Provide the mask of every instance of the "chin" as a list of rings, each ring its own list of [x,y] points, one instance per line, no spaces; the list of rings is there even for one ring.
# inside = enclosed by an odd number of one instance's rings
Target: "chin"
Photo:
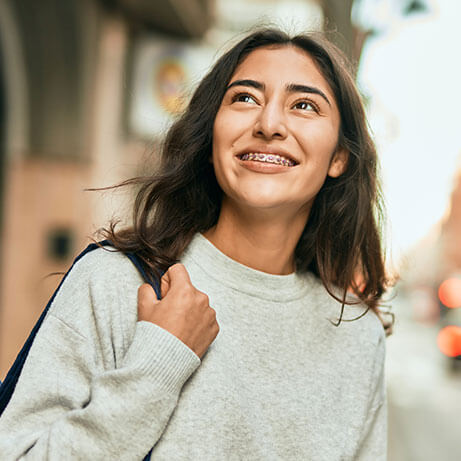
[[[268,210],[276,208],[285,207],[289,205],[286,199],[278,198],[272,194],[268,195],[254,194],[250,197],[239,197],[238,203],[243,206],[255,209]]]

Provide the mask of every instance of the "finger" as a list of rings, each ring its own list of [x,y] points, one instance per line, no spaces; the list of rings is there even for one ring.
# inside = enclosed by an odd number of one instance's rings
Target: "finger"
[[[147,317],[151,310],[154,305],[159,302],[156,296],[155,292],[150,284],[145,283],[138,288],[138,317],[145,318]]]
[[[173,289],[176,287],[182,287],[187,284],[192,284],[188,273],[184,265],[180,263],[178,263],[171,266],[170,267],[167,272],[169,276],[169,289]]]

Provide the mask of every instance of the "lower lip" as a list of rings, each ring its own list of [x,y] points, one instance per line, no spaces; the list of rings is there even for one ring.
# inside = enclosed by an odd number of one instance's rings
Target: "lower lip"
[[[296,166],[288,166],[277,164],[248,160],[243,161],[237,157],[237,159],[241,166],[251,171],[270,174],[281,173],[286,172],[290,170]]]

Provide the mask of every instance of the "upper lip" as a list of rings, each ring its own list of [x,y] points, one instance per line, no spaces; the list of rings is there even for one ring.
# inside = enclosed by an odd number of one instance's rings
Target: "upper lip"
[[[299,165],[299,161],[291,154],[282,148],[280,148],[273,146],[256,146],[245,149],[237,154],[238,157],[244,154],[253,153],[269,154],[276,155],[280,155],[292,161]]]

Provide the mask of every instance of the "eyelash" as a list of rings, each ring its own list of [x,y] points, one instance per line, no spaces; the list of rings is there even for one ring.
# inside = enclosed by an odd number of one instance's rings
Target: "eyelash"
[[[254,101],[256,102],[256,99],[251,95],[247,93],[236,93],[236,94],[232,96],[232,102],[247,102],[245,101],[238,101],[238,99],[242,97],[246,97],[250,98]]]
[[[299,104],[304,103],[311,106],[316,113],[319,113],[320,111],[320,110],[317,104],[310,100],[303,99],[298,101],[293,104],[293,107],[297,106]],[[304,110],[306,109],[302,109],[300,110]]]
[[[320,110],[317,104],[310,100],[302,99],[303,100],[296,101],[293,105],[292,107],[294,108],[299,104],[300,104],[304,103],[309,105],[313,108],[314,112],[318,113],[321,111]],[[254,98],[251,94],[247,93],[237,93],[232,96],[231,102],[248,102],[239,100],[239,98],[246,97],[251,98],[253,101],[257,102],[256,98]],[[306,109],[302,109],[300,110],[304,110]]]

